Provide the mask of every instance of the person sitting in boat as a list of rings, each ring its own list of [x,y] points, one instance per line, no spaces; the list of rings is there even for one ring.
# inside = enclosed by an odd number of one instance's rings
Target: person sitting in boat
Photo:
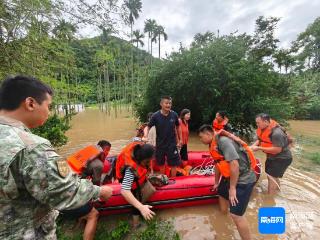
[[[83,168],[82,175],[83,178],[90,176],[92,179],[93,184],[100,186],[101,182],[101,178],[104,167],[104,163],[105,159],[108,155],[111,148],[111,143],[105,140],[100,140],[97,145],[98,149],[99,149],[99,153],[92,156],[86,161],[86,163]]]
[[[244,216],[252,191],[256,181],[256,176],[254,170],[256,166],[257,162],[251,149],[244,141],[232,134],[222,129],[220,132],[214,131],[210,125],[202,125],[199,130],[199,136],[202,143],[208,144],[210,153],[215,162],[215,181],[213,190],[217,190],[219,197],[219,204],[222,212],[226,213],[229,207],[230,214],[237,228],[242,239],[251,239],[248,222]]]
[[[216,115],[215,119],[213,121],[212,126],[215,131],[219,131],[219,130],[223,129],[227,131],[232,133],[232,128],[229,122],[226,111],[223,111],[221,110],[217,112]]]
[[[148,166],[150,163],[150,161],[154,155],[154,147],[149,144],[145,144],[141,142],[131,142],[124,148],[118,156],[116,163],[116,176],[120,183],[122,184],[121,189],[121,193],[128,203],[134,207],[133,214],[133,227],[136,228],[140,225],[139,217],[140,213],[146,220],[152,219],[155,214],[151,209],[152,207],[143,203],[154,193],[155,189],[150,183],[147,179]]]

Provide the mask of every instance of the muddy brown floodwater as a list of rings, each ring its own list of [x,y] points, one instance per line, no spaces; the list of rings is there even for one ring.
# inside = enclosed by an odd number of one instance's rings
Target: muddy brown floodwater
[[[269,196],[265,193],[267,185],[266,177],[264,173],[255,188],[246,213],[254,239],[317,239],[320,235],[320,179],[319,175],[301,170],[295,167],[300,165],[294,163],[288,170],[281,182],[281,191],[278,195],[273,197]],[[128,110],[123,110],[118,118],[110,117],[96,109],[86,109],[85,111],[77,114],[72,121],[72,128],[66,133],[69,138],[69,142],[59,150],[60,155],[67,156],[87,145],[95,143],[100,139],[104,139],[109,140],[112,144],[112,149],[111,153],[118,153],[123,146],[134,136],[137,123],[132,117]],[[205,205],[186,208],[170,209],[157,211],[157,216],[163,219],[172,219],[175,227],[182,239],[194,239],[198,240],[205,239],[241,239],[230,217],[220,214],[219,210],[217,205]],[[260,207],[265,207],[272,206],[284,207],[286,211],[286,232],[281,235],[260,235],[258,232],[258,211]],[[291,130],[294,135],[301,134],[305,136],[320,137],[320,121],[290,121]],[[195,134],[192,133],[189,146],[189,150],[205,150],[208,148],[201,144]],[[298,161],[303,160],[306,164],[308,161],[295,157],[293,161]],[[315,148],[320,149],[317,145]]]

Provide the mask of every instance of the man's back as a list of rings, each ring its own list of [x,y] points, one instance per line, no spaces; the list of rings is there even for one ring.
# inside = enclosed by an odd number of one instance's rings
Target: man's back
[[[238,160],[239,164],[239,176],[238,183],[243,184],[252,183],[256,181],[256,177],[253,171],[250,166],[250,161],[247,155],[244,150],[239,144],[227,137],[223,136],[219,138],[218,143],[218,147],[221,152],[223,155],[226,161],[234,160]]]

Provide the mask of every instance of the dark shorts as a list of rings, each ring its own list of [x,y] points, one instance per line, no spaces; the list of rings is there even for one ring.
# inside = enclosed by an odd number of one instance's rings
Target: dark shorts
[[[238,200],[238,204],[235,206],[231,206],[231,203],[230,206],[230,213],[231,213],[238,216],[242,216],[245,212],[248,205],[253,188],[255,184],[256,183],[250,183],[248,184],[237,184],[236,189],[236,195]],[[229,200],[229,189],[230,183],[229,185],[229,180],[222,178],[220,183],[218,187],[218,195],[222,197],[227,200]]]
[[[76,219],[82,217],[86,215],[92,210],[93,206],[89,203],[88,203],[83,206],[82,207],[70,210],[65,210],[61,211],[63,217],[71,219]]]
[[[268,157],[265,163],[265,172],[273,177],[278,178],[282,178],[285,172],[288,167],[292,162],[292,158],[288,159],[268,159]]]
[[[183,144],[185,145],[182,145],[180,152],[181,160],[186,161],[188,160],[188,155],[187,144]]]
[[[156,162],[158,166],[164,166],[166,159],[167,161],[168,166],[178,166],[181,164],[179,151],[178,150],[176,146],[172,146],[165,149],[160,148],[156,148]]]

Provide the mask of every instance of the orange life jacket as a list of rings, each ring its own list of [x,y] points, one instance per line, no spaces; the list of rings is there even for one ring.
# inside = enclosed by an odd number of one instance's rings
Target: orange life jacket
[[[228,123],[228,118],[225,118],[220,124],[217,119],[214,119],[213,123],[212,125],[214,130],[217,131],[218,131],[225,128],[225,127]]]
[[[137,181],[139,186],[141,186],[145,183],[146,179],[147,169],[139,165],[134,161],[133,156],[133,150],[135,146],[139,144],[144,144],[140,142],[132,142],[125,147],[118,156],[116,163],[116,177],[119,181],[120,183],[123,180],[126,168],[128,168],[129,167],[135,176],[135,181],[132,186],[133,191],[134,189],[138,188],[136,181]]]
[[[91,145],[84,148],[67,158],[67,161],[69,165],[72,169],[75,172],[79,174],[82,173],[84,167],[88,161],[95,158],[100,154],[101,154],[101,148],[95,145]]]
[[[188,144],[189,132],[188,122],[184,123],[186,122],[181,119],[179,119],[179,124],[181,125],[179,125],[181,130],[182,136],[182,144]]]
[[[273,145],[271,140],[271,136],[275,128],[279,128],[286,134],[288,142],[288,146],[289,145],[291,144],[293,140],[291,137],[281,125],[274,120],[272,118],[268,127],[262,130],[259,128],[257,128],[256,132],[259,142],[259,146],[264,147],[272,147]]]
[[[209,150],[211,155],[215,162],[220,174],[226,178],[230,178],[230,167],[229,163],[225,160],[223,155],[219,153],[217,142],[215,138],[214,138],[210,145],[210,149]],[[252,170],[255,170],[257,163],[257,161],[252,151],[248,145],[248,144],[241,140],[241,139],[230,133],[229,133],[224,136],[226,136],[240,144],[243,148],[250,162],[250,166]],[[221,134],[224,135],[224,133]]]

